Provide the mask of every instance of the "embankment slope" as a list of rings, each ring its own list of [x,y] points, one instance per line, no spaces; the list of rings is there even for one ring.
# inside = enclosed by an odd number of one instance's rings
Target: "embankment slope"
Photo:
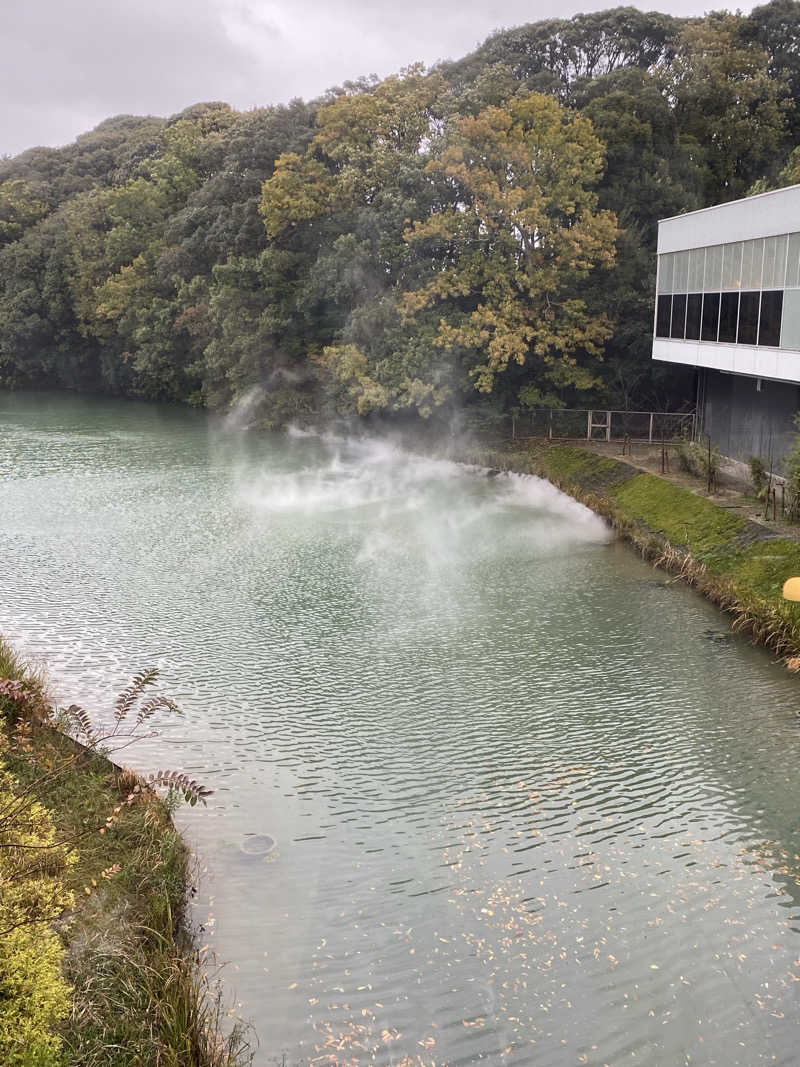
[[[477,447],[461,450],[456,458],[482,466],[543,477],[602,516],[647,559],[690,584],[734,617],[732,626],[785,657],[790,668],[800,669],[800,607],[784,601],[780,593],[785,579],[800,572],[800,542],[747,519],[686,488],[639,469],[626,462],[577,447],[530,442],[490,448]]]

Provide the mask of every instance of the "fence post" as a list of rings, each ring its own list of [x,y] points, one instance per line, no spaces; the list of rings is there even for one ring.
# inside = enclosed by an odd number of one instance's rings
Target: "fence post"
[[[609,442],[611,441],[611,420],[612,412],[607,410],[606,415],[607,419],[606,432],[606,441]]]
[[[553,434],[552,429],[552,408],[549,411],[549,423],[548,436],[551,441]]]
[[[592,433],[593,412],[590,410],[587,414],[587,434],[586,439],[591,441]]]
[[[653,439],[653,429],[654,413],[650,411],[649,422],[649,439],[648,443],[652,445]]]

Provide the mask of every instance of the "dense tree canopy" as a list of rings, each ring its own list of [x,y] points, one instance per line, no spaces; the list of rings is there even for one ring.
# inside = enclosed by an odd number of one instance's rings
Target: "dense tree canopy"
[[[535,23],[495,33],[471,55],[428,71],[417,65],[385,80],[359,79],[314,100],[238,113],[223,103],[199,103],[170,119],[118,115],[61,149],[35,148],[0,163],[0,386],[42,385],[98,390],[226,408],[247,396],[269,426],[327,414],[409,411],[425,416],[463,402],[504,408],[546,405],[678,406],[690,397],[688,378],[649,359],[657,219],[800,179],[800,0],[773,0],[747,16],[719,12],[694,20],[625,8]]]

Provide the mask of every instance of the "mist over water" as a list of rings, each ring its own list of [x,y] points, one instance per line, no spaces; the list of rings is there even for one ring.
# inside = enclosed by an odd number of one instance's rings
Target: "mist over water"
[[[260,1064],[340,1064],[603,1063],[720,1064],[796,1063],[800,975],[797,685],[761,653],[724,634],[726,620],[690,591],[667,581],[613,541],[600,519],[538,479],[478,474],[449,463],[409,456],[387,441],[245,434],[236,422],[214,427],[199,413],[94,399],[0,395],[0,631],[46,659],[57,691],[102,713],[134,671],[154,663],[187,714],[132,758],[144,766],[181,766],[217,790],[208,810],[180,815],[204,867],[195,919],[224,961],[224,982],[258,1030]]]

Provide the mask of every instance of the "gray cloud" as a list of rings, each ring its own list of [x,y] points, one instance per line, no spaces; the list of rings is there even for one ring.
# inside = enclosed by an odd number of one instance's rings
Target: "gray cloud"
[[[176,0],[15,0],[16,12],[6,19],[0,49],[0,90],[4,104],[0,127],[0,152],[13,154],[35,144],[62,144],[111,115],[122,113],[169,115],[202,100],[225,100],[239,109],[317,95],[332,85],[373,72],[383,76],[413,62],[455,58],[472,49],[495,28],[614,5],[610,3],[540,0],[534,5],[523,0],[405,0]],[[677,14],[702,14],[702,4],[692,0],[668,0],[658,6]]]
[[[119,112],[169,114],[201,99],[220,99],[246,95],[248,85],[258,80],[262,65],[256,57],[228,37],[220,5],[206,0],[134,0],[130,3],[108,0],[28,0],[7,23],[0,48],[0,91],[5,102],[0,128],[0,152],[15,152],[35,143],[63,143],[108,116]]]

